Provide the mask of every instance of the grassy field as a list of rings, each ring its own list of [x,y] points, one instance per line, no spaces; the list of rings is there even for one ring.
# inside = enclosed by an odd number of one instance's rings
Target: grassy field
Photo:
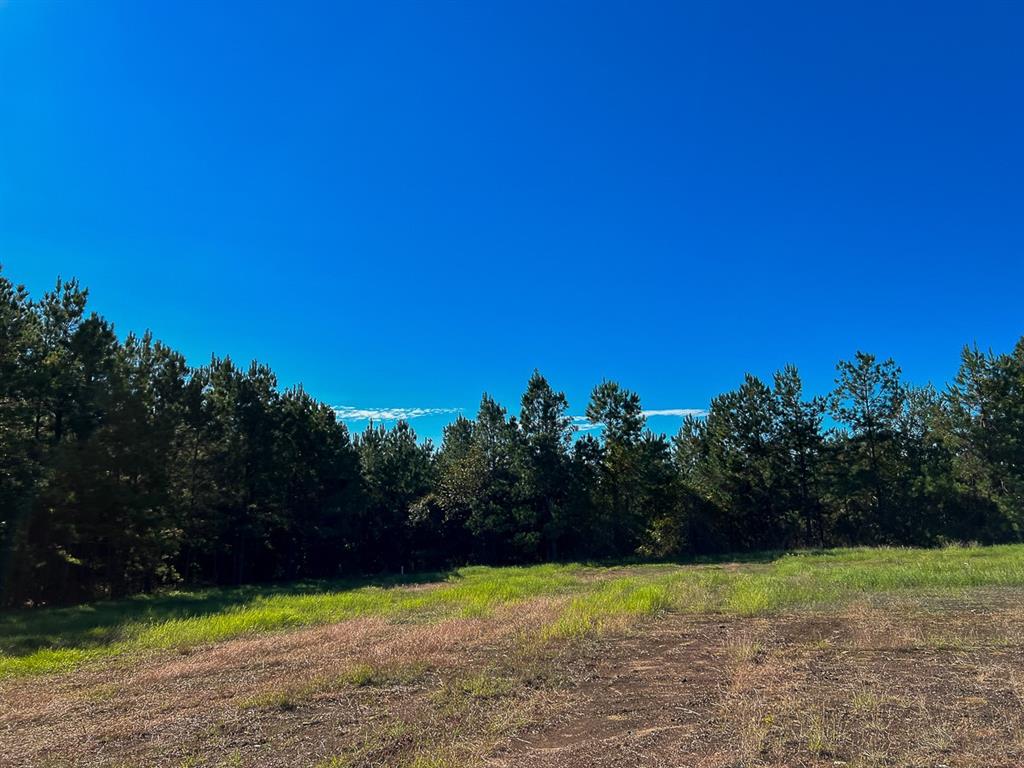
[[[907,646],[916,653],[988,653],[999,655],[1017,648],[1016,606],[1024,594],[1024,546],[929,549],[855,549],[756,557],[734,562],[597,567],[575,564],[509,568],[476,567],[375,583],[303,583],[274,587],[178,592],[65,608],[12,611],[0,618],[0,765],[258,765],[365,766],[543,765],[544,749],[565,750],[575,737],[563,734],[506,764],[501,756],[513,737],[542,727],[557,712],[573,712],[573,691],[584,690],[597,653],[629,663],[659,647],[658,632],[674,632],[658,670],[683,662],[671,655],[697,638],[720,654],[709,660],[690,659],[686,664],[763,671],[764,663],[786,643],[812,655],[847,652]],[[803,756],[796,764],[857,764],[842,747],[857,732],[860,714],[877,720],[889,699],[868,687],[850,694],[860,704],[835,710],[822,690],[792,699],[790,708],[815,710],[782,736],[779,713],[758,714],[738,731],[744,740],[725,749],[722,765],[791,764],[771,751],[773,733]],[[317,713],[317,728],[343,710],[351,720],[343,736],[323,736],[315,749],[292,731],[297,714]],[[76,741],[61,728],[89,732],[92,717],[112,729],[85,759],[63,762]],[[255,724],[282,739],[276,753],[245,740]],[[202,719],[202,732],[187,726],[167,743],[138,734]],[[872,626],[889,626],[890,636],[864,640]],[[669,707],[678,699],[670,681],[661,681]],[[886,762],[886,750],[871,765],[917,764],[904,754],[904,762]],[[616,723],[614,711],[590,730]],[[29,725],[39,728],[35,742],[27,735]],[[34,710],[16,705],[32,696]],[[578,714],[601,710],[599,701]],[[635,694],[652,700],[654,689]],[[413,713],[404,700],[420,702]],[[729,711],[743,711],[745,698]],[[719,765],[711,756],[699,764]]]
[[[800,606],[828,606],[850,601],[861,595],[916,590],[947,594],[978,587],[1024,586],[1024,546],[929,549],[863,549],[788,554],[731,568],[720,564],[684,566],[668,565],[636,566],[628,569],[591,567],[576,564],[502,568],[468,567],[445,575],[435,574],[365,586],[348,583],[302,583],[277,587],[179,592],[64,608],[0,613],[0,677],[69,670],[92,659],[143,651],[184,649],[242,636],[336,622],[358,617],[379,616],[398,622],[430,622],[447,618],[491,615],[496,608],[539,596],[574,595],[561,617],[540,632],[544,637],[585,634],[628,615],[673,611],[753,616]]]

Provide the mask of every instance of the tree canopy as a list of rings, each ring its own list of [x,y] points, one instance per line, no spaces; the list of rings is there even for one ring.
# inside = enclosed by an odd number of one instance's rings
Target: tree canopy
[[[688,416],[673,439],[647,431],[639,395],[610,380],[598,383],[584,412],[594,430],[578,432],[567,399],[538,370],[529,378],[516,416],[485,393],[474,417],[461,416],[446,427],[440,446],[418,439],[410,424],[372,425],[353,436],[332,409],[299,388],[282,390],[269,367],[216,357],[197,368],[148,333],[121,338],[101,315],[87,312],[87,291],[72,279],[36,299],[0,274],[0,603],[14,605],[115,596],[177,584],[223,584],[483,563],[518,563],[567,558],[675,557],[746,550],[861,544],[933,545],[951,541],[1019,541],[1024,521],[1024,338],[1005,354],[964,348],[957,378],[941,391],[906,384],[896,363],[861,352],[837,364],[834,391],[807,398],[797,368],[786,365],[769,383],[748,374],[735,390],[714,397],[705,416]]]

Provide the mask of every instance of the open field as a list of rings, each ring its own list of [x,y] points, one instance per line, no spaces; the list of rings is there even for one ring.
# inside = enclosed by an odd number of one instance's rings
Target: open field
[[[1016,766],[1024,763],[1024,546],[931,550],[843,550],[707,564],[598,567],[559,565],[501,569],[481,568],[378,584],[309,584],[160,595],[107,604],[0,614],[0,766],[406,766],[416,768],[463,766]]]

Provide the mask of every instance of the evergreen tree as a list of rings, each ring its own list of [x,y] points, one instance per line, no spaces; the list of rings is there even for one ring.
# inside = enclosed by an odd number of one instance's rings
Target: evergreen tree
[[[521,443],[519,430],[514,418],[508,418],[506,410],[486,393],[482,398],[474,426],[472,446],[465,468],[470,477],[466,487],[475,489],[475,497],[466,500],[469,513],[465,524],[473,538],[474,554],[480,561],[497,563],[514,562],[537,548],[538,541],[537,531],[521,528],[520,523],[527,515],[522,503],[519,470],[522,465],[520,458]]]
[[[900,380],[900,370],[891,359],[880,362],[872,355],[857,351],[854,361],[840,361],[837,366],[836,387],[830,398],[830,414],[842,426],[833,433],[834,455],[841,469],[836,474],[844,539],[852,541],[883,543],[894,541],[893,536],[900,527],[899,515],[904,511],[894,507],[897,479],[900,473],[899,432],[900,420],[906,405],[906,390]]]
[[[1009,354],[982,353],[976,348],[964,348],[959,371],[946,396],[950,414],[944,436],[952,453],[954,481],[964,500],[973,523],[970,527],[988,538],[1018,538],[1024,528],[1024,336]]]
[[[396,570],[409,563],[409,515],[414,503],[428,493],[433,483],[433,451],[431,443],[419,444],[414,431],[406,421],[399,421],[392,430],[370,424],[356,440],[366,496],[366,508],[360,541],[360,562],[364,568]]]
[[[567,530],[568,522],[566,510],[569,487],[570,462],[569,451],[575,429],[568,413],[568,401],[563,393],[554,391],[539,371],[534,371],[522,398],[519,424],[522,438],[521,498],[530,518],[527,526],[537,533],[539,540],[536,555],[556,559],[559,554],[559,545]]]
[[[447,426],[438,452],[404,421],[390,428],[373,424],[353,439],[332,409],[298,388],[281,391],[272,370],[255,362],[243,369],[224,357],[196,369],[150,334],[119,336],[109,322],[87,310],[87,292],[75,281],[60,281],[37,301],[0,274],[0,604],[64,602],[145,591],[172,584],[230,583],[466,564],[523,562],[545,558],[664,557],[735,550],[880,543],[933,545],[952,540],[1019,541],[1024,516],[1024,338],[1007,354],[964,349],[957,379],[943,392],[904,385],[896,364],[862,353],[837,365],[836,389],[827,397],[805,398],[798,371],[791,365],[776,373],[771,387],[749,374],[737,389],[714,398],[705,417],[688,416],[672,442],[647,430],[639,396],[607,380],[594,388],[585,416],[599,431],[577,436],[566,398],[535,371],[521,400],[518,419],[485,394],[475,419],[460,417]],[[824,429],[826,407],[836,426]]]
[[[32,546],[28,538],[34,501],[45,474],[44,457],[35,438],[35,416],[33,404],[33,387],[40,363],[41,329],[39,318],[24,286],[17,286],[0,274],[0,598],[16,599],[31,592],[33,586],[45,576],[31,567]]]
[[[723,521],[722,527],[735,547],[743,549],[783,547],[791,537],[795,521],[781,498],[776,452],[777,430],[776,403],[770,388],[758,378],[748,374],[739,389],[713,398],[701,435],[704,442],[696,474],[697,486],[717,510]]]
[[[826,538],[825,523],[825,505],[823,497],[824,465],[826,454],[821,422],[827,405],[821,396],[804,401],[802,382],[795,366],[788,366],[775,374],[773,392],[776,426],[774,456],[774,470],[786,519],[798,519],[802,521],[801,541],[806,546],[824,546]]]
[[[644,510],[642,506],[641,473],[642,452],[640,446],[645,420],[638,395],[612,381],[605,381],[595,387],[586,410],[586,417],[594,424],[601,426],[604,443],[600,502],[603,506],[614,554],[623,555],[633,553],[640,542],[645,528]]]
[[[317,401],[299,387],[283,393],[280,403],[280,427],[277,458],[284,470],[284,507],[288,525],[278,546],[284,554],[283,575],[292,578],[302,576],[331,576],[358,570],[362,546],[356,512],[365,508],[359,454],[351,439],[347,428],[337,420],[333,409]]]
[[[645,527],[636,550],[639,554],[662,558],[679,555],[687,551],[689,545],[686,528],[692,511],[682,490],[673,462],[672,450],[668,439],[663,435],[646,430],[641,437],[638,447],[640,472],[639,482],[640,508],[644,511]]]

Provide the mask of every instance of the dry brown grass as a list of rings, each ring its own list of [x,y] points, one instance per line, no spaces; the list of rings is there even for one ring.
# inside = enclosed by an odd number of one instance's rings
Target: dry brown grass
[[[575,699],[574,715],[527,738],[526,746],[495,756],[494,766],[611,766],[624,764],[623,755],[642,755],[641,765],[734,768],[741,766],[966,766],[978,768],[1024,766],[1022,688],[1024,611],[1004,593],[986,602],[963,606],[911,600],[858,605],[836,615],[798,614],[761,619],[669,619],[650,626],[642,636],[609,642],[610,654]],[[634,659],[645,653],[656,656],[639,668]]]
[[[798,766],[1007,768],[1024,764],[1024,616],[1017,594],[975,592],[969,602],[915,598],[865,600],[841,611],[752,618],[671,615],[638,621],[626,630],[587,640],[538,642],[541,631],[559,616],[569,598],[536,598],[499,611],[492,617],[449,619],[432,624],[401,624],[381,618],[355,619],[328,626],[230,641],[191,650],[112,659],[65,674],[0,681],[0,766],[203,766],[345,768],[397,767],[596,768],[627,765],[732,768],[743,766]]]
[[[418,739],[426,719],[413,710],[431,688],[524,646],[520,638],[556,616],[561,603],[554,599],[538,599],[487,619],[453,619],[426,625],[396,625],[381,619],[360,619],[286,634],[234,640],[183,654],[170,653],[90,667],[62,676],[9,679],[0,685],[0,766],[71,765],[176,765],[187,760],[197,765],[216,765],[238,753],[245,766],[258,754],[260,766],[309,764],[377,742],[381,733],[390,734],[393,748]],[[406,744],[401,751],[415,751],[416,745]]]

